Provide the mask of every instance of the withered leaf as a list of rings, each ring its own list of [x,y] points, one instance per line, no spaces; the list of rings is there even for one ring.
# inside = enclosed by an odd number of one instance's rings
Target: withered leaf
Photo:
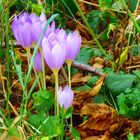
[[[90,92],[91,95],[94,96],[98,95],[99,92],[104,80],[106,76],[107,75],[104,75],[101,77],[100,78],[94,85]]]
[[[107,130],[110,126],[116,119],[116,111],[112,108],[111,107],[104,104],[94,104],[96,103],[92,104],[91,103],[87,104],[83,107],[82,108],[80,112],[81,115],[85,115],[89,116],[89,118],[86,122],[82,123],[79,127],[81,127],[91,129],[103,131],[103,130]]]

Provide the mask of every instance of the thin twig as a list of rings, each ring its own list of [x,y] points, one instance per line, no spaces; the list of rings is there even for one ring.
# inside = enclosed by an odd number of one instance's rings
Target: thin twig
[[[81,70],[89,72],[94,74],[95,75],[101,76],[106,75],[97,69],[90,66],[91,65],[84,64],[74,61],[72,64],[72,66]]]

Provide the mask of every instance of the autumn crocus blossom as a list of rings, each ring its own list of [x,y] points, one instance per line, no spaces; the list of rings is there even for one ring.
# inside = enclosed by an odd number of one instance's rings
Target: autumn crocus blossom
[[[76,57],[78,54],[80,50],[81,42],[81,38],[78,33],[77,31],[72,32],[74,33],[70,33],[67,35],[66,44],[66,62],[68,60],[69,61],[73,61]]]
[[[25,48],[31,46],[32,42],[32,35],[31,31],[32,23],[31,19],[29,18],[29,14],[25,12],[23,13],[18,17],[16,15],[12,23],[12,29],[14,36],[19,44],[20,45]]]
[[[72,90],[67,86],[63,89],[65,90],[62,90],[61,86],[58,93],[58,99],[60,107],[62,108],[64,104],[64,109],[68,109],[72,104],[72,102],[74,98],[74,94]]]
[[[44,58],[49,67],[53,70],[57,69],[58,71],[61,68],[64,63],[66,54],[66,51],[64,43],[60,42],[58,37],[53,33],[49,35],[48,38],[44,37],[42,41],[42,45],[43,53]]]

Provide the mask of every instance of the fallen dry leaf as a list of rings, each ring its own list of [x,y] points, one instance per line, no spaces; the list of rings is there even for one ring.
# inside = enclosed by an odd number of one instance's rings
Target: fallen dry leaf
[[[94,85],[90,92],[91,95],[94,96],[98,95],[99,92],[104,80],[106,76],[107,75],[104,75],[101,77],[100,78]]]
[[[72,82],[71,80],[72,85],[79,85],[77,86],[85,84],[91,77],[92,76],[86,76],[82,77],[84,76],[80,73],[76,74],[76,75],[72,77]]]
[[[115,140],[115,138],[118,138],[120,140],[124,140],[130,132],[136,134],[140,133],[139,127],[140,127],[138,122],[136,121],[130,120],[119,115],[119,117],[117,114],[115,110],[111,107],[104,104],[98,104],[92,103],[94,104],[88,103],[90,104],[87,104],[81,108],[80,113],[81,116],[88,116],[88,119],[76,127],[80,133],[81,136],[83,140],[92,140],[90,139],[97,140]]]
[[[97,130],[101,131],[106,130],[107,130],[114,121],[116,118],[116,111],[112,108],[111,107],[104,104],[98,104],[92,103],[94,104],[88,103],[90,104],[87,104],[83,107],[82,108],[80,112],[80,113],[82,116],[85,115],[89,116],[89,118],[86,123],[81,124],[82,127],[85,128]]]
[[[73,102],[74,112],[79,112],[82,107],[88,103],[91,103],[92,101],[92,97],[89,93],[89,91],[74,91],[74,101]]]

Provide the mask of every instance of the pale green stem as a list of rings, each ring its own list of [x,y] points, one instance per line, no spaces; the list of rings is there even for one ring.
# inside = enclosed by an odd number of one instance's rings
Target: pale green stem
[[[55,100],[54,107],[55,105],[54,109],[55,115],[59,115],[60,114],[59,111],[60,113],[59,108],[58,95],[58,74],[59,70],[58,69],[54,69],[53,71],[55,78]]]
[[[68,78],[69,86],[71,89],[71,67],[72,61],[67,60],[66,62],[68,67]]]
[[[43,73],[42,71],[43,83],[43,89],[46,90],[46,82],[45,69],[44,59],[42,49],[40,48],[41,55],[42,63],[42,69]]]
[[[68,79],[70,90],[71,88],[71,69],[72,61],[71,60],[67,60],[66,62],[68,67]],[[73,122],[72,119],[73,121],[72,117],[71,115],[70,122],[71,130],[73,126]]]

